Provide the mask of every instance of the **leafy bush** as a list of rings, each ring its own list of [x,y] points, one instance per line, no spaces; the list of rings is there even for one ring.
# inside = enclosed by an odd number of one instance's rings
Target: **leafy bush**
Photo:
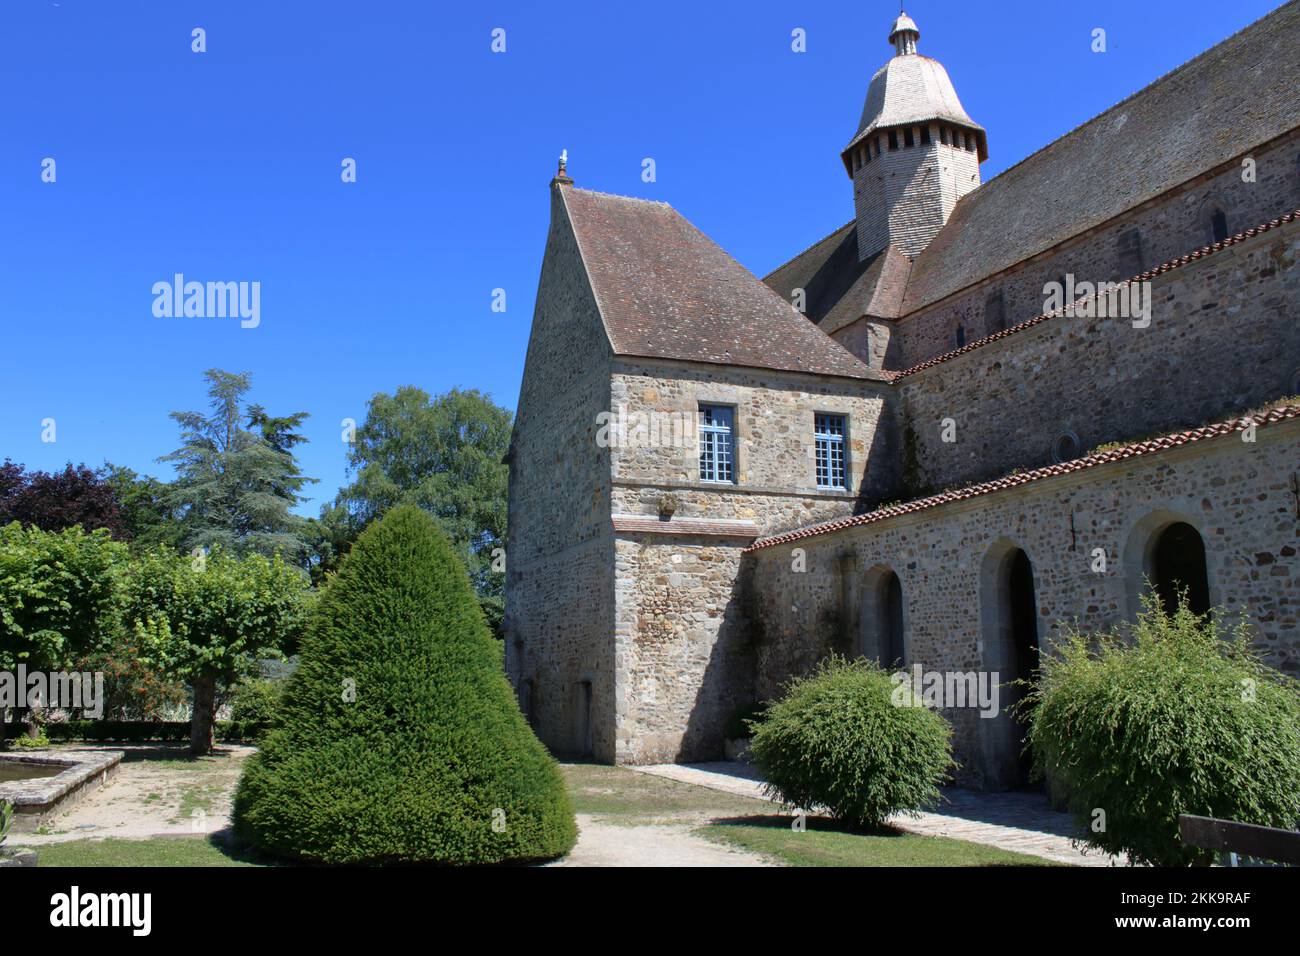
[[[790,682],[785,697],[767,707],[763,721],[754,725],[750,756],[767,780],[766,791],[788,805],[809,809],[824,807],[836,818],[857,827],[878,827],[892,812],[914,812],[939,800],[938,788],[952,768],[951,729],[939,714],[920,706],[897,706],[892,699],[894,685],[888,673],[869,660],[847,661],[833,655],[810,675]]]
[[[415,506],[398,507],[363,532],[323,591],[302,645],[300,666],[288,681],[280,724],[265,737],[260,753],[249,759],[235,798],[235,832],[260,848],[285,857],[330,863],[434,862],[455,864],[530,860],[564,855],[576,841],[575,821],[558,767],[528,728],[502,670],[500,645],[489,634],[464,567],[432,518]]]
[[[285,681],[262,678],[251,678],[240,683],[233,691],[230,699],[231,719],[242,724],[255,724],[269,727],[277,720],[282,702]]]
[[[4,801],[0,801],[0,846],[2,846],[11,828],[14,814],[12,805]]]
[[[1147,600],[1129,645],[1114,634],[1102,636],[1094,649],[1080,633],[1069,633],[1053,654],[1043,654],[1040,681],[1025,700],[1036,763],[1064,788],[1090,845],[1141,864],[1178,865],[1212,862],[1214,853],[1181,844],[1177,816],[1185,813],[1290,829],[1300,820],[1300,695],[1295,682],[1260,663],[1253,653],[1244,623],[1229,641],[1214,618],[1197,617],[1183,600],[1174,614],[1166,614],[1156,599]],[[1104,811],[1104,828],[1093,829],[1095,810]]]
[[[87,720],[64,721],[43,725],[42,730],[48,741],[142,742],[173,742],[189,740],[191,724],[187,721],[149,721]],[[266,729],[259,723],[232,721],[216,721],[215,734],[220,740],[233,742],[255,740]],[[18,746],[24,746],[22,740],[27,728],[24,723],[13,722],[2,725],[3,737],[14,740]]]
[[[20,734],[13,739],[13,744],[20,749],[29,749],[36,750],[48,748],[51,742],[44,725],[35,737],[27,735],[26,733]]]

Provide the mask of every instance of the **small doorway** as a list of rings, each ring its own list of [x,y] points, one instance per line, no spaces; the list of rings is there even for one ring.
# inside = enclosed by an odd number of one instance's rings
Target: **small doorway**
[[[1204,542],[1196,529],[1186,522],[1175,522],[1158,532],[1151,548],[1150,575],[1152,585],[1166,614],[1173,614],[1177,607],[1180,594],[1186,593],[1190,609],[1197,614],[1207,614],[1210,608],[1208,580]]]

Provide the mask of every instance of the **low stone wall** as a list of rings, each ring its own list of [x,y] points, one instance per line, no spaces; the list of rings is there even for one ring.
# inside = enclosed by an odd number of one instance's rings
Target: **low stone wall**
[[[51,754],[0,754],[0,762],[66,766],[66,770],[54,776],[0,784],[0,800],[10,803],[15,810],[13,826],[14,832],[32,832],[47,824],[56,816],[77,803],[88,793],[107,783],[115,774],[124,755],[122,751],[70,750]]]

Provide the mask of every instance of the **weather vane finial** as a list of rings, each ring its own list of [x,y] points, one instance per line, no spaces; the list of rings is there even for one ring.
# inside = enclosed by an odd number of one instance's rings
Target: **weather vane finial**
[[[559,159],[558,174],[560,176],[565,176],[567,167],[567,149],[562,149]]]

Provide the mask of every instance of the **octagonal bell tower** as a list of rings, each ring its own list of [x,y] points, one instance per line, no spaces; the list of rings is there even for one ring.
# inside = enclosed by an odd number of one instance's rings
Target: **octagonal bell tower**
[[[959,199],[980,185],[979,164],[988,158],[986,132],[965,113],[943,64],[916,52],[920,34],[915,22],[903,12],[894,22],[889,38],[896,54],[872,76],[857,131],[840,155],[854,186],[859,260],[866,259],[893,243],[907,257],[917,256],[941,230]]]

